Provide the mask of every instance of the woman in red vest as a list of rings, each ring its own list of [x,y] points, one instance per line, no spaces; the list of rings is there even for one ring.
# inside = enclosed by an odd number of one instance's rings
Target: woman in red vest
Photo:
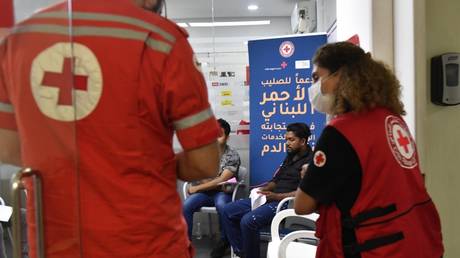
[[[320,239],[316,257],[327,258],[376,258],[381,257],[404,258],[440,258],[443,254],[443,248],[439,216],[433,203],[425,188],[419,166],[416,146],[408,128],[401,116],[405,114],[403,104],[400,99],[401,85],[391,70],[382,63],[374,60],[359,47],[346,42],[325,45],[319,49],[314,58],[315,70],[312,75],[314,83],[309,89],[310,100],[316,110],[334,117],[324,130],[316,146],[313,158],[296,194],[295,209],[298,214],[307,214],[317,210],[321,214],[317,224],[317,235]]]

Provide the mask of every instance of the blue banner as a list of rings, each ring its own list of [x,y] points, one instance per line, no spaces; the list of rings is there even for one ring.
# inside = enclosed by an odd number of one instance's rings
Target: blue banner
[[[325,115],[312,109],[308,96],[308,89],[311,85],[311,75],[313,67],[312,60],[314,53],[319,47],[327,42],[327,34],[314,34],[290,37],[248,41],[250,73],[250,185],[257,185],[269,181],[286,156],[285,135],[287,125],[296,122],[302,122],[309,125],[312,135],[309,140],[309,144],[313,147],[321,132],[324,127],[326,119]]]

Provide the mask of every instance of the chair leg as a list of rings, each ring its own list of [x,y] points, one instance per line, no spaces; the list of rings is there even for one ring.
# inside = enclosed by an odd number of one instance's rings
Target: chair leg
[[[209,234],[210,238],[213,238],[213,233],[212,220],[211,213],[208,213],[209,230]]]

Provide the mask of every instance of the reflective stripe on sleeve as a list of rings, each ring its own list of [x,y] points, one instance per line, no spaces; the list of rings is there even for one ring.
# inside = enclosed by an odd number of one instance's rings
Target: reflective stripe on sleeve
[[[201,123],[205,121],[214,116],[212,111],[211,108],[209,108],[205,110],[193,115],[184,118],[177,121],[173,123],[175,130],[183,130],[192,127]]]
[[[11,104],[3,103],[5,102],[0,102],[0,112],[9,113],[14,113],[14,109],[12,105]]]
[[[146,22],[140,19],[135,18],[127,16],[100,13],[90,12],[72,12],[71,17],[72,19],[83,20],[103,21],[118,22],[137,26],[148,30],[158,34],[168,41],[172,43],[176,40],[174,36],[155,25]],[[68,19],[70,18],[69,13],[60,11],[62,12],[46,12],[37,14],[32,17],[32,19],[37,18],[59,18]]]
[[[165,42],[149,38],[148,37],[148,33],[128,29],[124,29],[109,27],[102,27],[80,26],[73,26],[71,31],[73,36],[93,36],[110,37],[143,41],[150,47],[154,50],[168,54],[171,50],[172,46]],[[46,24],[39,24],[37,25],[25,25],[16,27],[13,31],[14,34],[35,32],[38,33],[46,33],[53,34],[70,35],[69,26],[56,25]]]

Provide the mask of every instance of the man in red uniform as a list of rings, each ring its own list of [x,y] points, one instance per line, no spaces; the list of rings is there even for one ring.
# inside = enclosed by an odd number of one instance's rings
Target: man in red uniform
[[[72,24],[68,19],[68,5],[64,3],[45,9],[18,25],[0,44],[0,160],[41,171],[43,185],[45,257],[124,257],[187,258],[192,256],[179,197],[176,191],[176,178],[188,181],[215,176],[219,161],[216,141],[220,131],[209,105],[204,79],[196,64],[193,52],[187,41],[187,34],[174,23],[151,12],[161,9],[161,3],[154,0],[114,0],[109,2],[101,0],[73,0],[72,5]],[[185,152],[177,155],[173,152],[172,142],[174,130]],[[33,239],[34,223],[29,219],[29,240]],[[32,258],[36,248],[31,240]],[[29,206],[29,217],[33,217],[33,208]]]

